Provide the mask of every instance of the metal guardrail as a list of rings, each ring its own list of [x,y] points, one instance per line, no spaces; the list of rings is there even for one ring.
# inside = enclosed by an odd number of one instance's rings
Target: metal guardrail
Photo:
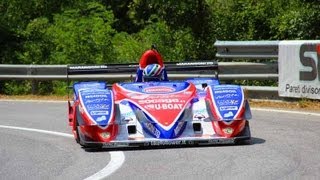
[[[278,45],[280,41],[216,41],[214,45],[217,49],[216,57],[219,58],[228,58],[239,59],[244,58],[249,59],[247,58],[256,59],[277,59],[278,57]]]
[[[0,64],[0,80],[66,80],[67,78],[67,65],[12,65]],[[236,63],[228,62],[218,62],[219,70],[219,76],[221,80],[268,80],[272,79],[276,80],[278,78],[277,69],[277,64],[273,63],[250,63],[240,62]],[[119,74],[115,73],[114,74],[84,75],[69,75],[68,78],[71,79],[78,80],[83,79],[88,80],[92,79],[119,80],[128,79],[132,77],[136,77],[134,73],[123,73]],[[191,77],[214,77],[214,74],[210,74],[176,73],[172,73],[168,75],[168,76],[174,79],[181,79]]]
[[[278,59],[278,46],[280,41],[216,41],[214,45],[217,49],[216,58],[222,58],[225,60],[230,59],[234,60],[243,59],[249,60],[253,59],[266,60],[274,60],[263,63],[241,62],[238,63],[236,62],[231,63],[225,62],[219,62],[219,69],[221,74],[218,76],[222,79],[238,80],[242,79],[255,80],[278,80],[278,64],[276,60]],[[278,87],[254,86],[243,86],[244,89],[249,92],[248,94],[250,98],[284,99],[279,97],[278,92]]]
[[[237,59],[246,59],[250,60],[255,59],[272,59],[273,61],[263,62],[220,62],[218,58],[219,75],[219,79],[228,81],[229,80],[278,80],[278,64],[275,60],[278,56],[278,45],[279,41],[217,41],[214,45],[217,49],[216,57],[226,59],[230,58]],[[135,74],[130,73],[89,75],[71,75],[67,76],[67,65],[16,65],[0,64],[0,80],[65,80],[68,78],[72,80],[91,80],[95,79],[112,80],[122,80],[135,78]],[[271,92],[275,97],[278,92],[277,87],[245,86],[243,87],[251,93],[258,93],[262,94]],[[172,73],[168,74],[170,79],[182,79],[190,77],[213,77],[216,75],[207,73],[197,74],[191,73]]]

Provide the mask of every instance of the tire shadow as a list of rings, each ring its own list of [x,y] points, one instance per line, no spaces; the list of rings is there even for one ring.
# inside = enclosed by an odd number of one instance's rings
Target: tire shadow
[[[106,148],[81,148],[83,149],[87,152],[102,152],[121,151],[136,151],[151,150],[168,149],[172,149],[191,148],[199,148],[218,147],[223,147],[242,146],[247,146],[251,145],[262,144],[266,142],[266,140],[261,138],[253,137],[250,138],[252,139],[243,141],[233,144],[229,144],[209,145],[190,145],[170,146],[157,146],[137,147],[132,147],[114,148],[110,149]]]

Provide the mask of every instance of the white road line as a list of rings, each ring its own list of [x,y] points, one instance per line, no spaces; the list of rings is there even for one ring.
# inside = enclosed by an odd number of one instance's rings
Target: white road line
[[[320,113],[309,112],[305,112],[294,110],[285,110],[275,109],[259,108],[251,108],[251,110],[264,111],[274,112],[287,113],[295,114],[308,115],[316,116],[320,116]]]
[[[125,160],[125,157],[123,152],[121,151],[116,151],[112,152],[108,152],[110,153],[110,161],[103,169],[96,173],[92,175],[85,179],[86,180],[90,180],[103,179],[107,177],[113,173],[121,167]],[[73,135],[65,133],[60,132],[50,131],[38,129],[28,128],[12,126],[0,125],[0,128],[10,129],[17,130],[27,131],[53,135],[58,136],[73,138]]]
[[[17,130],[27,131],[32,132],[36,132],[40,133],[53,135],[57,136],[70,137],[68,138],[73,137],[73,135],[65,133],[50,131],[38,129],[28,128],[21,127],[11,126],[0,125],[0,128],[12,129]]]
[[[114,172],[121,167],[125,160],[125,157],[123,152],[121,151],[116,151],[112,152],[109,152],[111,156],[111,160],[106,167],[101,170],[95,174],[85,179],[86,180],[92,180],[103,179],[110,175]]]

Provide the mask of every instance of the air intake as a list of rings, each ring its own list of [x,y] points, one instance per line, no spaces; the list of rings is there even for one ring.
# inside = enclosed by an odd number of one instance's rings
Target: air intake
[[[200,132],[202,128],[201,125],[201,123],[193,123],[193,128],[194,132]]]
[[[128,127],[127,125],[128,134],[136,134],[136,130],[137,132],[136,127],[135,125],[129,125]]]

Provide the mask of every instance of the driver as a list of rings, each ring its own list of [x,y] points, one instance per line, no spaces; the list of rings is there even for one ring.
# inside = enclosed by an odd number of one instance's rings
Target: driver
[[[164,69],[158,64],[150,64],[146,66],[143,71],[142,81],[144,82],[153,81],[162,81],[163,79],[163,71]]]
[[[140,59],[139,63],[139,67],[137,71],[136,82],[159,81],[168,81],[167,73],[166,72],[161,55],[160,54],[156,49],[154,45],[153,45],[151,49],[144,52]]]

